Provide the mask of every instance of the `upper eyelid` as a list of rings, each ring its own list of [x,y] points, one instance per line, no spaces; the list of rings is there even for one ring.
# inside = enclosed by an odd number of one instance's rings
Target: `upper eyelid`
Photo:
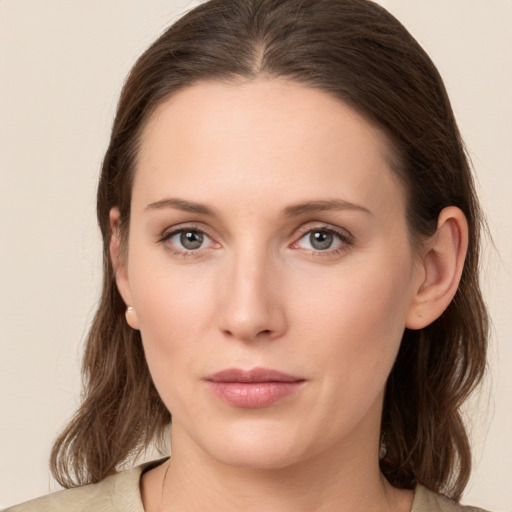
[[[197,231],[202,233],[206,235],[210,238],[212,238],[207,229],[203,228],[197,223],[183,223],[181,224],[175,225],[165,228],[161,233],[160,238],[166,238],[171,236],[182,231],[188,230]]]
[[[342,238],[352,240],[353,236],[347,229],[332,225],[327,223],[320,222],[316,225],[306,224],[298,228],[297,234],[302,236],[310,232],[317,231],[327,231],[332,232],[338,235]]]

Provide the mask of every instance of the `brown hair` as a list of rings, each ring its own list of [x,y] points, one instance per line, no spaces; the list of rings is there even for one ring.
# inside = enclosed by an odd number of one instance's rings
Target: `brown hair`
[[[201,80],[229,81],[259,77],[283,78],[328,92],[354,108],[389,135],[396,159],[396,170],[408,192],[408,223],[414,243],[435,232],[438,215],[444,207],[453,205],[462,209],[469,223],[470,243],[460,285],[453,302],[439,319],[420,331],[405,330],[398,356],[387,384],[381,430],[387,452],[380,468],[392,485],[412,489],[417,482],[458,500],[469,478],[471,463],[470,446],[459,408],[481,379],[485,369],[488,320],[478,283],[480,233],[482,221],[470,169],[443,83],[433,63],[407,30],[385,10],[369,0],[210,0],[191,11],[163,33],[136,62],[123,89],[103,165],[97,196],[97,214],[103,238],[104,262],[103,292],[87,341],[83,363],[84,387],[82,403],[75,417],[54,444],[50,464],[55,477],[65,487],[99,481],[162,435],[171,418],[153,385],[145,359],[139,332],[129,328],[124,319],[125,306],[116,287],[114,271],[109,254],[110,231],[109,210],[116,206],[120,208],[122,236],[126,239],[129,223],[131,188],[139,140],[147,119],[168,96]]]

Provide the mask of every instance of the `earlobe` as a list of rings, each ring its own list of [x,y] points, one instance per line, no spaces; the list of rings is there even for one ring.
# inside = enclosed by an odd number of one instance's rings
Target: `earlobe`
[[[125,317],[127,322],[129,326],[136,330],[139,330],[139,323],[137,318],[137,314],[133,306],[128,306],[125,313]]]
[[[437,319],[446,309],[455,295],[461,277],[468,244],[468,226],[466,218],[462,211],[456,207],[447,207],[440,213],[436,232],[433,236],[425,245],[425,252],[421,262],[422,281],[415,293],[410,304],[406,320],[406,327],[410,329],[422,329]]]
[[[137,316],[135,310],[132,306],[132,299],[126,264],[126,256],[123,252],[121,236],[120,221],[120,213],[118,208],[112,208],[110,212],[110,219],[111,235],[109,248],[112,265],[114,269],[117,287],[120,294],[127,307],[126,314],[126,318],[128,325],[134,329],[139,329]]]

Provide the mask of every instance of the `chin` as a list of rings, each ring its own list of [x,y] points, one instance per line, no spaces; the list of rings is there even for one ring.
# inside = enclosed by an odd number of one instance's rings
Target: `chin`
[[[203,449],[208,452],[211,457],[227,465],[257,470],[262,469],[281,469],[292,465],[307,457],[307,453],[313,448],[304,438],[301,442],[293,435],[293,429],[288,429],[281,425],[269,424],[265,425],[258,424],[247,429],[247,425],[221,429],[221,433],[211,432],[212,436],[204,440]],[[308,445],[310,449],[305,450]]]
[[[299,462],[300,458],[295,450],[283,450],[282,447],[270,446],[232,446],[221,452],[209,454],[225,465],[254,470],[276,470],[286,468]]]

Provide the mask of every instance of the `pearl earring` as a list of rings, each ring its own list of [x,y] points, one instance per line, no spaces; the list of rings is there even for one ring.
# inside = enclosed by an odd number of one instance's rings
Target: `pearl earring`
[[[128,306],[126,310],[127,313],[130,313],[135,310],[134,309],[132,306]]]

